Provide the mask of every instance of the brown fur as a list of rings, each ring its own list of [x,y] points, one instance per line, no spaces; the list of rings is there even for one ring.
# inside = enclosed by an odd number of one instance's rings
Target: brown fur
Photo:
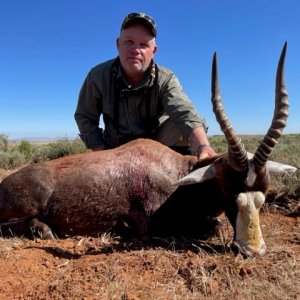
[[[42,163],[30,165],[5,178],[0,186],[0,223],[15,219],[35,217],[49,225],[57,234],[97,234],[112,228],[119,218],[126,216],[134,220],[140,232],[145,232],[147,228],[148,217],[161,206],[175,190],[172,183],[189,173],[198,160],[190,155],[185,157],[156,142],[149,140],[137,140],[115,149],[98,152],[91,152],[74,155]]]
[[[227,157],[223,155],[199,161],[193,156],[184,156],[175,152],[159,143],[151,140],[139,139],[115,149],[74,155],[42,163],[30,165],[5,178],[0,186],[0,223],[23,218],[27,220],[34,219],[29,225],[48,238],[50,229],[60,236],[69,235],[91,235],[100,234],[121,225],[125,228],[133,230],[141,234],[173,234],[198,235],[207,229],[208,221],[225,211],[234,227],[237,212],[234,195],[249,188],[244,185],[245,174],[238,173],[229,168],[226,163]],[[206,182],[190,185],[177,187],[174,183],[194,170],[212,163],[216,165],[217,177]],[[265,186],[261,187],[255,186],[265,192]]]

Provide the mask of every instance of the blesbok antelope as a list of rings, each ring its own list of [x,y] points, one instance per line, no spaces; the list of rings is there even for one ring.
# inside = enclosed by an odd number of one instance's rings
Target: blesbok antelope
[[[25,227],[37,229],[43,238],[53,238],[55,234],[59,236],[72,235],[93,235],[124,226],[141,234],[195,234],[200,233],[207,222],[225,212],[234,230],[234,243],[247,255],[264,254],[265,245],[260,228],[259,219],[259,210],[265,199],[265,194],[268,188],[270,172],[295,171],[293,167],[268,161],[268,157],[285,127],[288,114],[288,100],[283,77],[283,72],[286,49],[286,43],[279,61],[276,82],[276,98],[273,120],[268,132],[252,157],[246,150],[225,115],[219,91],[216,56],[214,55],[212,69],[212,100],[214,112],[228,143],[228,152],[208,159],[198,160],[196,156],[184,156],[153,140],[141,139],[135,140],[112,150],[79,154],[27,166],[5,178],[0,185],[0,222],[3,230],[7,227],[15,229]]]

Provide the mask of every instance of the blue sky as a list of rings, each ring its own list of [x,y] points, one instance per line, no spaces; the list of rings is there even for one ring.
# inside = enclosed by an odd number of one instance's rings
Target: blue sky
[[[90,69],[97,64],[117,55],[115,41],[119,33],[121,22],[126,14],[136,11],[143,11],[153,16],[157,23],[158,29],[156,62],[169,68],[176,73],[184,89],[195,105],[199,113],[205,117],[209,127],[209,135],[222,134],[215,119],[210,100],[210,84],[212,53],[217,52],[218,58],[220,86],[225,109],[236,131],[241,134],[265,134],[271,122],[274,106],[275,73],[279,56],[285,41],[288,42],[285,77],[290,103],[290,114],[285,133],[300,133],[300,4],[298,0],[289,1],[269,0],[244,0],[228,1],[180,0],[138,1],[134,0],[112,1],[81,0],[21,1],[10,0],[1,2],[0,17],[0,133],[8,134],[10,139],[36,137],[47,137],[52,138],[67,137],[72,138],[77,136],[78,130],[73,116],[80,88],[85,77]]]

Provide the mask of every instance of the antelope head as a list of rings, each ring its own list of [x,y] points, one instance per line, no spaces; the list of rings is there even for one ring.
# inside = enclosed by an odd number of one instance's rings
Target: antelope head
[[[296,171],[294,167],[273,162],[269,163],[268,158],[281,135],[284,128],[285,128],[288,115],[288,95],[285,87],[284,76],[284,63],[287,44],[285,43],[278,63],[276,79],[275,100],[275,106],[272,123],[267,133],[253,155],[247,152],[243,144],[230,123],[224,111],[219,88],[217,65],[217,59],[216,52],[213,57],[211,89],[213,110],[221,129],[225,136],[228,146],[228,151],[218,159],[211,164],[203,168],[198,169],[178,181],[179,185],[199,183],[213,178],[217,178],[218,184],[224,196],[224,211],[234,229],[234,249],[238,249],[248,256],[261,255],[265,253],[266,247],[261,231],[259,219],[259,211],[265,200],[265,194],[268,188],[270,180],[270,174],[273,172],[279,172]],[[207,201],[213,201],[208,198]]]

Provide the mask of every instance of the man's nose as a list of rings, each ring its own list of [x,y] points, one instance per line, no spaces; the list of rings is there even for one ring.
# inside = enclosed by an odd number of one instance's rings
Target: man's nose
[[[131,52],[134,53],[140,53],[141,49],[141,47],[139,45],[135,44],[133,45],[132,46],[130,49]]]

